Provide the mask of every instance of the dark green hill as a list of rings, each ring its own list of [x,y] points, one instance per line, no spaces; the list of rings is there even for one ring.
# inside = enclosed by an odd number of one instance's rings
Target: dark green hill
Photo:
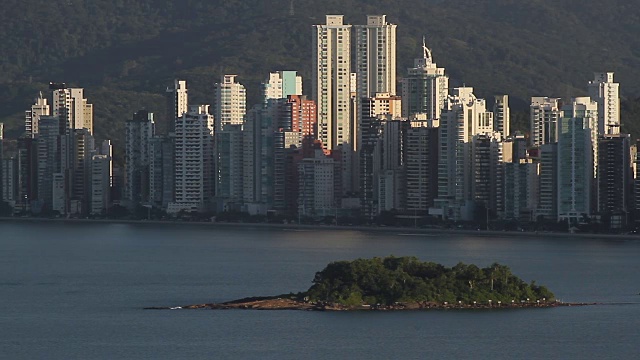
[[[36,93],[50,81],[62,81],[86,88],[86,95],[96,108],[96,135],[114,138],[116,147],[121,146],[123,122],[142,106],[163,118],[163,89],[176,77],[188,79],[192,103],[211,103],[213,83],[222,73],[236,73],[248,88],[250,104],[257,102],[260,82],[270,70],[298,69],[308,81],[311,70],[311,25],[323,22],[326,13],[345,13],[349,24],[365,23],[366,14],[387,13],[391,22],[398,23],[398,51],[400,76],[418,53],[420,38],[426,34],[436,60],[452,76],[452,85],[466,84],[475,87],[480,96],[509,92],[516,108],[525,109],[529,96],[544,95],[564,97],[582,95],[594,71],[615,71],[624,96],[634,98],[640,95],[640,40],[640,7],[623,0],[588,2],[573,0],[533,0],[524,2],[509,0],[330,0],[324,1],[294,0],[294,16],[290,15],[291,0],[55,0],[4,0],[0,19],[3,25],[0,29],[0,121],[7,122],[8,136],[18,136],[22,122],[22,113]],[[639,137],[637,112],[624,114],[627,130]],[[624,109],[638,109],[633,104]]]

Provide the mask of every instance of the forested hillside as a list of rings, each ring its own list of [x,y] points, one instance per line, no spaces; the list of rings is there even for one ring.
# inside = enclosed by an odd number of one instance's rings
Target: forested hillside
[[[23,112],[39,89],[44,89],[49,81],[61,81],[86,88],[86,96],[96,107],[96,136],[114,138],[117,147],[121,145],[124,121],[140,107],[155,112],[163,120],[163,90],[175,77],[187,79],[193,103],[211,103],[213,83],[222,73],[236,73],[249,90],[249,104],[257,102],[260,81],[272,70],[298,69],[307,80],[311,72],[311,25],[323,22],[327,13],[345,14],[349,24],[363,24],[367,14],[387,14],[390,21],[398,24],[398,51],[400,76],[419,53],[421,37],[425,34],[439,66],[445,66],[454,86],[464,84],[475,87],[480,97],[505,92],[512,96],[512,107],[525,110],[530,96],[543,95],[563,97],[583,95],[593,71],[614,71],[626,99],[636,99],[640,93],[640,8],[632,2],[620,0],[583,1],[573,0],[323,0],[296,0],[284,0],[4,0],[2,5],[0,35],[0,122],[6,122],[9,137],[20,134]],[[637,117],[640,101],[625,102],[623,128],[640,137]]]

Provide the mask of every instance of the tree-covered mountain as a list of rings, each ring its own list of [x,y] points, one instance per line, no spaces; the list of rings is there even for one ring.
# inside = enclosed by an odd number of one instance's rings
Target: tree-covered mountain
[[[640,93],[640,8],[632,2],[617,0],[590,2],[574,0],[328,0],[322,1],[298,0],[3,0],[0,33],[0,122],[5,122],[9,136],[19,136],[24,111],[38,91],[51,81],[59,81],[86,88],[86,96],[95,106],[95,133],[100,138],[113,138],[118,148],[124,135],[124,121],[140,108],[155,112],[162,121],[164,88],[175,78],[187,79],[192,103],[212,103],[214,82],[224,73],[236,73],[248,89],[250,105],[258,101],[260,83],[270,71],[288,69],[299,70],[308,81],[311,73],[311,25],[324,22],[324,14],[345,14],[349,24],[363,24],[367,14],[387,14],[389,21],[398,24],[398,64],[400,77],[420,52],[421,37],[425,34],[439,66],[446,67],[453,86],[464,84],[475,87],[479,96],[509,93],[515,108],[526,109],[529,97],[543,95],[564,97],[584,95],[593,71],[614,71],[626,99],[636,99]],[[640,125],[637,120],[640,100],[627,100],[623,108],[623,129],[640,137]],[[516,126],[522,128],[527,121],[520,121]]]

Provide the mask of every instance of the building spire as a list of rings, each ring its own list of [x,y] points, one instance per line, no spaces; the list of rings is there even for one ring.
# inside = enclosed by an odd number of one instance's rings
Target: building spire
[[[427,37],[423,36],[423,45],[422,43],[423,51],[423,57],[425,61],[426,64],[428,64],[432,63],[432,55],[431,51],[426,45],[426,38]]]

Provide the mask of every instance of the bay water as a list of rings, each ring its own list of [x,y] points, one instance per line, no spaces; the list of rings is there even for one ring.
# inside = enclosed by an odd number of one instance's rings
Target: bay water
[[[451,234],[420,234],[407,231],[387,232],[339,230],[312,230],[148,224],[1,222],[0,227],[0,359],[466,359],[637,359],[640,347],[640,240],[516,235],[494,236]],[[151,311],[144,307],[185,305],[307,290],[315,273],[331,261],[389,255],[410,256],[451,266],[461,261],[485,267],[496,261],[510,267],[516,276],[548,286],[562,301],[604,303],[598,306],[482,311],[356,312],[254,311]]]

